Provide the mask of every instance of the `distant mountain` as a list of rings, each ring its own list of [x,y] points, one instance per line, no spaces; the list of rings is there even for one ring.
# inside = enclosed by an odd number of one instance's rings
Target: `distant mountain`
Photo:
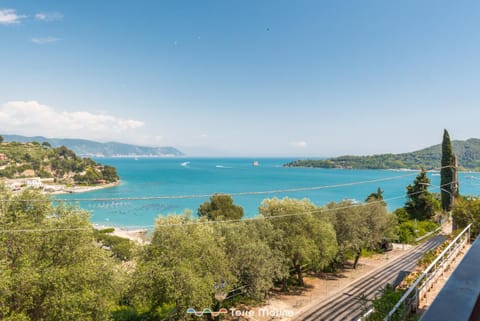
[[[2,135],[5,142],[9,142],[14,141],[23,143],[35,141],[41,143],[48,142],[53,147],[57,147],[64,146],[72,150],[77,154],[83,157],[168,157],[183,156],[182,152],[173,147],[152,147],[140,146],[115,142],[102,143],[83,139],[69,139],[47,138],[41,136],[29,137],[18,135]]]
[[[310,159],[304,160],[299,160],[283,165],[287,167],[308,167],[331,168],[373,169],[418,169],[422,167],[429,169],[439,168],[441,161],[441,143],[421,150],[408,153],[396,154],[384,154],[365,156],[343,156],[319,160],[314,160]],[[480,171],[480,139],[472,138],[465,141],[456,140],[452,142],[452,147],[455,154],[457,156],[460,169]]]

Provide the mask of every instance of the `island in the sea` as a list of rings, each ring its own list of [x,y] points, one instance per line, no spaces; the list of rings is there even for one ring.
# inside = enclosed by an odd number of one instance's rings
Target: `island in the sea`
[[[441,166],[441,145],[440,144],[409,153],[393,154],[383,154],[364,156],[345,156],[323,159],[311,159],[297,160],[283,165],[286,167],[302,167],[325,168],[364,169],[419,169],[423,167],[428,170],[437,169]],[[452,141],[452,149],[458,160],[459,170],[468,171],[480,171],[480,139],[472,138],[464,141],[458,140]]]
[[[76,153],[64,146],[54,148],[47,142],[41,143],[35,141],[26,143],[16,142],[0,142],[0,178],[5,186],[13,191],[19,191],[25,188],[32,188],[39,189],[46,193],[67,193],[80,192],[113,186],[119,183],[119,177],[115,167],[101,164],[89,158],[84,158],[76,155]]]

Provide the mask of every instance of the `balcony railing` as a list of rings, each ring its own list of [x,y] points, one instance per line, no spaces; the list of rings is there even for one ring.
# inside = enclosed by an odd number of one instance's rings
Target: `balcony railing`
[[[480,237],[478,237],[446,283],[436,298],[432,303],[421,319],[421,321],[444,321],[448,320],[465,321],[476,321],[480,320],[480,276],[479,272],[480,260]]]

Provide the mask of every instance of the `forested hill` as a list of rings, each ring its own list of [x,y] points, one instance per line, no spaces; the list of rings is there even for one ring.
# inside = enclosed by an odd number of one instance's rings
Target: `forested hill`
[[[429,169],[439,168],[441,161],[441,145],[439,144],[421,150],[408,153],[396,154],[384,154],[365,156],[343,156],[320,160],[309,159],[305,160],[297,160],[284,165],[286,167],[307,167],[330,168],[372,169],[418,169],[422,167]],[[460,169],[480,171],[480,139],[472,138],[465,141],[457,140],[452,142],[453,151],[457,156]]]
[[[81,156],[90,157],[160,157],[183,156],[183,153],[173,147],[154,147],[140,146],[115,142],[102,143],[83,139],[76,139],[46,138],[41,136],[29,137],[18,135],[3,135],[4,141],[9,142],[13,141],[25,143],[35,141],[41,143],[48,142],[53,147],[65,146]]]
[[[115,167],[100,164],[91,159],[79,157],[75,153],[64,146],[55,148],[51,147],[49,143],[45,142],[41,144],[37,142],[26,143],[12,142],[2,142],[0,145],[0,178],[12,179],[37,177],[44,178],[52,178],[56,183],[90,185],[118,182],[119,178]]]

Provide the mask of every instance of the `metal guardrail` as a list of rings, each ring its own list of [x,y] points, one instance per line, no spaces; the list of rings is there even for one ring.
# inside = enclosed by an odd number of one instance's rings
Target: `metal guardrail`
[[[442,225],[436,229],[435,230],[428,233],[420,237],[415,239],[415,242],[419,242],[424,239],[436,233],[437,233],[442,230]]]
[[[443,272],[450,262],[470,239],[470,230],[471,224],[469,224],[442,252],[420,275],[414,283],[405,293],[389,313],[382,321],[388,321],[396,312],[399,308],[403,305],[407,312],[413,312],[417,310],[420,298],[430,289],[434,280]]]

